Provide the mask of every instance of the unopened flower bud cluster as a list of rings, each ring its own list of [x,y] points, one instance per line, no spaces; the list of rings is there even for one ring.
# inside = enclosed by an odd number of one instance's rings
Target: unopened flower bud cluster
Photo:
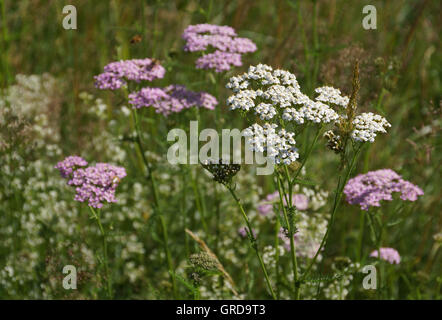
[[[229,184],[233,177],[239,172],[240,168],[240,164],[231,164],[226,161],[222,159],[208,159],[201,164],[207,170],[213,175],[213,179],[218,182],[225,185]]]

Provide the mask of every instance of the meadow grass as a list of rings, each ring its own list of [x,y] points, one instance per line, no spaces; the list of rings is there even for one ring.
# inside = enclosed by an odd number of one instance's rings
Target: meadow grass
[[[39,125],[42,129],[30,139],[20,125],[7,127],[20,121],[2,114],[2,141],[15,141],[13,146],[1,148],[0,232],[5,240],[0,246],[0,298],[86,298],[156,299],[185,298],[296,298],[299,293],[293,293],[292,258],[289,253],[266,259],[276,293],[270,293],[250,243],[236,234],[236,229],[244,225],[241,212],[252,216],[252,228],[260,229],[259,248],[265,257],[265,246],[279,246],[278,234],[280,222],[269,223],[256,214],[258,202],[279,188],[272,176],[255,176],[251,167],[243,166],[237,177],[237,195],[231,196],[230,190],[210,180],[202,167],[194,165],[171,166],[163,160],[170,144],[166,141],[167,132],[174,127],[189,131],[189,121],[198,119],[200,128],[246,128],[249,120],[230,110],[224,102],[231,93],[225,86],[231,76],[243,73],[251,65],[262,63],[294,73],[305,93],[311,97],[316,87],[330,84],[351,96],[354,61],[359,61],[360,88],[358,103],[359,112],[372,111],[384,116],[392,125],[387,134],[378,136],[375,143],[364,146],[350,176],[389,167],[423,189],[424,195],[415,202],[393,201],[384,203],[379,210],[390,219],[384,230],[384,243],[398,250],[402,259],[399,265],[382,264],[381,290],[362,290],[363,273],[356,272],[348,285],[338,279],[329,293],[333,279],[326,280],[322,288],[315,279],[342,273],[349,265],[375,263],[368,255],[374,248],[368,216],[357,206],[343,202],[336,209],[333,225],[318,262],[309,278],[300,298],[395,299],[441,299],[441,262],[440,119],[441,87],[440,22],[438,1],[346,1],[342,0],[280,1],[190,1],[96,1],[70,0],[77,9],[78,30],[62,29],[64,1],[22,1],[0,0],[1,93],[5,98],[17,75],[49,74],[54,83],[46,90],[45,106],[24,114],[23,128]],[[218,99],[217,111],[195,108],[166,118],[151,108],[142,108],[133,116],[123,114],[122,105],[130,108],[125,95],[96,89],[93,79],[111,60],[157,58],[167,71],[164,78],[155,80],[155,85],[184,84],[191,90],[208,92]],[[72,153],[87,157],[89,162],[110,162],[124,166],[128,173],[117,193],[118,203],[102,209],[102,222],[108,233],[108,266],[102,260],[100,232],[89,218],[88,208],[73,201],[73,194],[52,166]],[[183,51],[182,31],[189,25],[199,23],[228,25],[257,44],[258,50],[243,56],[243,65],[221,74],[195,69],[195,55]],[[313,181],[316,187],[329,192],[328,203],[321,209],[328,220],[332,211],[340,158],[323,147],[327,143],[322,137],[308,150],[316,134],[312,126],[297,143],[301,156],[311,152],[303,179]],[[188,261],[191,254],[200,251],[201,245],[184,230],[198,231],[226,273],[198,269],[206,279],[197,281],[188,274],[195,266]],[[79,290],[69,291],[61,287],[62,267],[68,264],[79,265]],[[362,9],[367,3],[377,7],[377,30],[362,29]],[[7,109],[12,103],[6,98],[0,107]],[[142,37],[139,43],[130,43],[135,35]],[[341,266],[340,256],[352,261]],[[112,290],[105,284],[111,277]],[[305,272],[308,263],[298,266]],[[44,121],[35,117],[44,113]]]

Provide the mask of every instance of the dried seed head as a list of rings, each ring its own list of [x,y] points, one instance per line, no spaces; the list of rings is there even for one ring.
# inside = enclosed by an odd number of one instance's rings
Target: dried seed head
[[[355,116],[357,107],[357,103],[360,86],[359,75],[359,62],[357,59],[354,66],[353,74],[352,87],[352,92],[346,110],[346,115],[341,118],[338,124],[339,129],[345,136],[349,135],[353,128],[353,120]]]
[[[189,261],[193,267],[198,268],[209,271],[217,269],[218,263],[212,256],[205,252],[201,252],[199,253],[193,254],[189,257]]]
[[[352,261],[347,257],[341,256],[339,256],[334,259],[334,264],[338,270],[341,270],[347,268],[350,264],[351,266]]]
[[[331,130],[324,132],[324,136],[327,140],[327,147],[332,150],[336,153],[339,153],[343,151],[343,144],[341,140],[342,140],[340,136],[334,133],[335,132]]]
[[[240,164],[230,164],[225,162],[221,159],[216,160],[210,159],[202,163],[203,168],[209,171],[213,175],[213,179],[218,182],[222,184],[226,185],[230,184],[233,177],[237,174],[240,169]]]

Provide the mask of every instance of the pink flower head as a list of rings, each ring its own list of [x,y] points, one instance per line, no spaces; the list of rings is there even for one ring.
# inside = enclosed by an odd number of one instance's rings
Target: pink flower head
[[[190,52],[205,51],[212,47],[215,51],[211,53],[206,53],[196,61],[197,68],[206,69],[215,69],[216,72],[221,72],[229,70],[233,66],[242,66],[241,54],[249,52],[253,52],[257,50],[256,46],[250,39],[238,37],[234,29],[228,26],[220,26],[207,24],[189,25],[184,31],[182,37],[185,41],[184,50]]]
[[[149,81],[159,78],[163,78],[166,70],[160,64],[153,60],[148,58],[143,59],[122,60],[110,63],[104,67],[104,72],[94,77],[95,81],[95,86],[100,89],[105,89],[116,90],[127,84],[127,81],[134,81],[138,83],[144,80]]]
[[[378,257],[380,251],[380,258],[390,263],[391,264],[399,264],[401,259],[399,254],[398,251],[392,248],[380,248],[378,253],[378,249],[371,252],[370,257]]]
[[[349,180],[344,189],[347,201],[351,204],[359,204],[362,210],[368,210],[369,206],[380,207],[380,200],[392,201],[393,199],[392,193],[400,193],[400,198],[403,200],[416,201],[419,196],[424,194],[423,190],[410,182],[405,180],[399,175],[391,169],[380,169],[382,170],[372,171],[365,174],[361,174]]]
[[[54,168],[59,169],[60,173],[63,178],[67,178],[79,167],[83,167],[88,165],[87,161],[82,158],[78,156],[68,156],[62,161],[57,163],[57,164]]]
[[[206,54],[196,60],[196,67],[199,69],[215,69],[216,72],[220,72],[227,71],[233,66],[242,66],[241,56],[239,53],[235,53],[225,52],[217,50],[213,53]]]
[[[87,201],[89,206],[97,208],[101,208],[103,206],[102,202],[112,203],[117,201],[115,197],[115,192],[120,180],[126,176],[126,170],[122,167],[118,167],[105,163],[97,163],[96,165],[74,171],[72,178],[68,182],[69,185],[76,186],[76,193],[75,200],[81,202]]]
[[[181,85],[170,85],[163,89],[159,88],[144,88],[139,91],[129,94],[129,102],[134,108],[149,107],[154,107],[157,113],[161,113],[166,116],[172,113],[176,113],[192,107],[201,107],[213,110],[218,103],[215,97],[205,92],[194,92],[186,89],[186,87]]]
[[[69,156],[55,166],[55,168],[60,170],[62,177],[68,179],[67,185],[75,186],[76,191],[75,200],[81,202],[87,201],[89,206],[97,208],[101,208],[103,206],[102,202],[116,202],[115,192],[120,180],[126,176],[126,172],[124,168],[115,166],[105,163],[98,163],[94,166],[87,167],[87,162],[79,156]]]

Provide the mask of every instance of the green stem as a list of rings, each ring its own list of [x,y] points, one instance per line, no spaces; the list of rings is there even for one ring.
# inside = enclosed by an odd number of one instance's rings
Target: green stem
[[[280,283],[279,261],[280,256],[279,255],[279,236],[280,224],[278,219],[276,219],[275,228],[275,237],[274,242],[275,240],[275,264],[276,282],[276,286],[275,284],[277,299],[281,298],[280,297],[279,289]]]
[[[215,234],[216,232],[215,241],[215,252],[218,256],[218,251],[220,232],[220,214],[221,206],[220,208],[221,202],[218,192],[216,182],[214,182],[215,206],[216,205],[216,215],[215,228],[216,226]]]
[[[294,292],[294,296],[295,300],[299,300],[299,278],[297,262],[296,253],[296,249],[294,241],[294,233],[292,221],[293,218],[289,218],[286,208],[284,204],[282,195],[283,193],[281,185],[281,180],[279,176],[277,176],[278,184],[278,191],[285,222],[287,226],[288,231],[288,235],[290,243],[290,251],[292,264],[293,276]],[[290,181],[289,183],[289,203],[288,201],[289,210],[292,210],[292,199]],[[290,180],[287,175],[288,182]],[[286,170],[286,175],[289,172]],[[287,168],[285,165],[285,170]]]
[[[3,66],[2,75],[4,72],[4,79],[1,79],[1,84],[3,88],[6,88],[10,82],[11,78],[10,74],[8,57],[9,45],[9,39],[7,22],[6,17],[5,1],[4,0],[0,0],[2,24],[3,38],[1,50],[3,52],[2,57],[3,62]]]
[[[387,92],[388,94],[388,91],[384,88],[382,86],[381,90],[381,94],[380,92],[378,99],[376,103],[375,109],[379,112],[383,112],[383,108],[381,108],[381,105],[384,97]]]
[[[357,261],[360,262],[361,262],[362,256],[362,248],[363,240],[365,225],[365,213],[363,212],[361,212],[360,223],[360,227],[358,240],[357,255]]]
[[[183,220],[184,230],[188,228],[188,217],[186,205],[187,193],[186,183],[185,172],[182,171],[182,178],[181,195],[182,193],[181,200],[180,209]],[[185,240],[186,257],[190,256],[189,240],[187,232],[185,232],[184,234]]]
[[[324,246],[327,240],[334,221],[335,215],[340,203],[342,196],[344,187],[350,176],[353,169],[355,165],[356,160],[363,146],[362,144],[354,154],[352,158],[351,163],[347,172],[344,179],[342,179],[342,170],[338,180],[338,184],[336,190],[335,198],[331,215],[329,224],[328,224],[326,232],[321,242],[320,246],[316,252],[315,255],[309,264],[306,270],[302,276],[300,282],[304,281],[308,275],[314,263],[315,263],[320,252]]]
[[[227,187],[239,208],[241,212],[248,229],[247,231],[249,239],[250,239],[251,245],[255,252],[257,256],[262,270],[264,274],[267,286],[274,300],[276,300],[277,299],[274,291],[271,285],[266,267],[259,252],[255,237],[254,237],[250,222],[239,199],[235,193],[232,187],[228,186]]]
[[[379,230],[378,234],[375,229],[376,227],[375,219],[373,217],[371,211],[367,212],[370,224],[371,231],[373,235],[374,239],[374,244],[376,248],[378,255],[377,260],[378,258],[379,267],[380,267],[378,276],[379,278],[379,286],[380,290],[378,290],[378,298],[381,294],[382,288],[382,279],[381,275],[382,271],[382,262],[381,258],[380,251],[381,236],[382,230],[381,226],[378,226]]]
[[[380,249],[382,245],[384,226],[382,219],[382,213],[381,211],[380,213],[378,209],[378,215],[377,214],[378,219],[379,229],[379,236],[377,240],[377,244],[376,245],[378,253],[378,259],[380,266],[379,279],[380,289],[380,296],[382,299],[384,288],[385,286],[382,285],[384,280],[385,283],[385,267],[384,269],[385,264],[382,262],[381,257]]]
[[[200,194],[199,188],[199,184],[197,182],[197,176],[195,172],[195,179],[193,176],[191,171],[189,169],[189,173],[192,183],[193,190],[194,192],[195,204],[196,206],[198,211],[200,212],[202,225],[204,229],[205,232],[208,233],[208,228],[206,220],[206,216],[205,207],[201,198],[202,198]]]
[[[296,183],[296,180],[305,164],[313,149],[315,145],[316,144],[321,132],[322,127],[321,125],[318,129],[313,141],[307,150],[300,167],[298,169],[293,179],[291,179],[290,184],[292,184]]]
[[[294,295],[295,299],[300,299],[300,286],[296,253],[296,247],[294,241],[293,219],[294,219],[292,211],[294,210],[292,201],[293,195],[293,186],[295,183],[297,178],[305,164],[313,149],[316,143],[321,131],[321,127],[319,127],[313,140],[306,153],[300,166],[294,176],[292,180],[288,170],[288,168],[285,164],[284,169],[288,185],[288,196],[283,190],[283,185],[279,176],[277,176],[278,182],[278,190],[280,197],[280,201],[283,212],[284,217],[288,230],[291,251],[292,269],[293,269]],[[291,213],[289,217],[283,201],[283,193],[286,197],[286,202]]]
[[[174,297],[177,297],[177,292],[175,276],[173,262],[172,264],[171,254],[168,242],[168,234],[167,227],[162,210],[160,208],[160,203],[159,199],[157,186],[155,178],[153,174],[152,168],[145,154],[142,143],[141,137],[141,133],[137,111],[136,109],[132,109],[133,113],[133,117],[135,124],[136,136],[135,140],[145,166],[147,176],[151,183],[154,199],[154,208],[157,212],[161,223],[165,253],[172,284],[173,292]]]
[[[103,262],[105,273],[106,283],[108,298],[112,300],[112,281],[109,273],[108,258],[108,251],[107,238],[106,233],[101,222],[101,214],[100,210],[98,210],[98,214],[91,206],[88,206],[94,218],[97,222],[102,237],[103,255]]]
[[[194,296],[194,300],[200,300],[200,292],[199,287],[196,287],[193,292]]]
[[[146,169],[146,174],[151,183],[153,192],[155,206],[159,208],[159,201],[158,190],[156,184],[155,178],[152,171],[153,171],[151,166],[145,154],[141,138],[141,133],[139,121],[137,111],[136,109],[132,109],[134,121],[135,122],[136,138],[135,138],[141,157]]]

